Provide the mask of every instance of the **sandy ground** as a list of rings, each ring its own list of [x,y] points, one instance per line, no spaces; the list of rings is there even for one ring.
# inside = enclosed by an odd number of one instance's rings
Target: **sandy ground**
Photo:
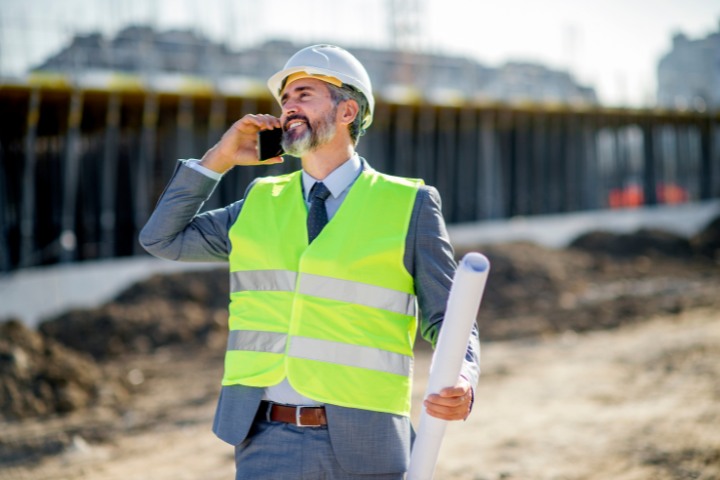
[[[437,478],[470,479],[718,479],[720,475],[720,313],[708,311],[696,311],[676,317],[658,318],[647,323],[580,335],[569,334],[546,341],[525,343],[505,342],[486,345],[483,354],[485,370],[479,386],[477,410],[465,424],[453,424],[448,429],[441,453]]]
[[[660,479],[720,479],[720,311],[697,308],[678,315],[659,317],[617,329],[580,334],[568,333],[548,338],[484,343],[482,352],[483,374],[477,392],[476,409],[467,421],[449,425],[440,454],[435,478],[459,480],[532,479]],[[155,354],[128,357],[122,364],[139,388],[131,408],[120,417],[103,410],[57,418],[0,424],[1,438],[6,442],[51,442],[53,437],[73,439],[62,452],[13,466],[0,467],[0,479],[67,480],[73,479],[134,480],[233,479],[232,448],[213,437],[210,428],[221,371],[221,359],[217,354],[169,348]],[[431,353],[421,349],[416,362],[415,406],[423,393]]]

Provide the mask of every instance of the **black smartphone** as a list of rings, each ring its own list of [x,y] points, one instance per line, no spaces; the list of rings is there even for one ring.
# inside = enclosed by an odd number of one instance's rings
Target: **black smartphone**
[[[263,161],[282,155],[284,152],[281,145],[283,131],[282,127],[269,130],[262,130],[258,132],[258,150],[259,160]]]

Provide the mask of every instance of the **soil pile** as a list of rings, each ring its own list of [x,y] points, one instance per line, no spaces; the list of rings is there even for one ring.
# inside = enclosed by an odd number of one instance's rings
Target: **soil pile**
[[[123,383],[106,375],[101,368],[85,355],[67,348],[49,338],[27,329],[19,321],[11,320],[0,325],[0,415],[8,420],[12,420],[55,413],[66,413],[94,406],[102,405],[117,408],[128,401],[128,391]]]
[[[707,257],[720,262],[720,216],[707,225],[705,228],[691,239],[691,245],[696,252]]]
[[[701,243],[695,239],[689,241],[665,231],[641,230],[630,234],[619,234],[597,231],[578,237],[567,250],[553,250],[527,243],[479,246],[476,250],[485,254],[491,262],[491,269],[478,320],[482,336],[485,340],[499,340],[556,334],[568,331],[579,332],[611,328],[645,319],[652,315],[667,313],[675,314],[691,308],[720,306],[720,297],[717,293],[717,283],[720,278],[718,262],[693,246]],[[711,230],[709,226],[702,234],[702,245],[710,245],[720,237],[720,229]]]
[[[39,329],[43,334],[56,340],[73,349],[87,353],[97,359],[105,360],[129,353],[149,353],[162,346],[182,344],[190,348],[224,341],[227,319],[228,284],[226,271],[218,270],[205,272],[192,272],[168,275],[156,275],[127,289],[114,300],[98,308],[90,309],[77,309],[41,323]]]
[[[695,253],[688,239],[664,231],[649,229],[642,229],[630,234],[619,234],[601,231],[590,232],[582,235],[570,243],[570,247],[593,253],[622,258],[641,256],[662,256],[680,258],[689,258]]]

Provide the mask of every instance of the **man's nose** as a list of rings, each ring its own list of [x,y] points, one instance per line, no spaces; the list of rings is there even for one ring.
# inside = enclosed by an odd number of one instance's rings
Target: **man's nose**
[[[287,116],[293,113],[297,113],[297,105],[295,101],[291,99],[288,99],[282,106],[282,111],[283,115]]]

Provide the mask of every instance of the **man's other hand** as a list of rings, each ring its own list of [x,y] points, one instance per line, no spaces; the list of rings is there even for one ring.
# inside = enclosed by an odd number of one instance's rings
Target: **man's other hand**
[[[473,400],[473,391],[469,382],[462,377],[455,386],[443,388],[439,393],[429,395],[424,402],[426,412],[431,416],[445,420],[463,420],[469,415]]]

